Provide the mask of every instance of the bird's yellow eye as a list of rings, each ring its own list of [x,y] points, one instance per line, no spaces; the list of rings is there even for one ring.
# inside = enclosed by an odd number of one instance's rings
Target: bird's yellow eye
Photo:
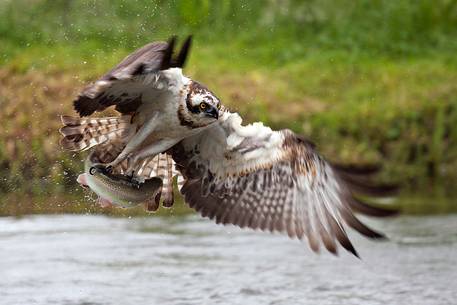
[[[206,103],[202,102],[202,104],[201,102],[199,106],[201,110],[205,110],[207,106]]]

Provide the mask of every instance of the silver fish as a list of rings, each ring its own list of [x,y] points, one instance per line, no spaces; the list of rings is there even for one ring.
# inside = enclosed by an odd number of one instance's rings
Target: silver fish
[[[155,200],[161,189],[162,185],[162,179],[155,177],[146,180],[142,183],[138,183],[133,181],[127,177],[119,174],[112,174],[107,172],[104,167],[93,162],[94,158],[93,151],[87,158],[85,162],[85,172],[77,177],[77,181],[82,187],[89,188],[99,196],[98,202],[103,207],[114,205],[124,207],[132,207],[143,203],[148,211],[156,211],[159,207]]]

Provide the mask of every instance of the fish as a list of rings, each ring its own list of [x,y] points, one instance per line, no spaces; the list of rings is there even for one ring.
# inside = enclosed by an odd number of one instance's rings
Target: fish
[[[98,202],[102,207],[117,206],[127,208],[134,207],[143,203],[146,210],[153,212],[159,208],[158,200],[154,200],[156,196],[160,196],[160,192],[162,187],[162,180],[158,177],[153,177],[142,182],[137,182],[126,176],[119,174],[115,174],[108,172],[102,164],[94,162],[95,156],[93,151],[85,160],[85,168],[84,173],[78,176],[77,181],[83,188],[88,188],[99,196]]]

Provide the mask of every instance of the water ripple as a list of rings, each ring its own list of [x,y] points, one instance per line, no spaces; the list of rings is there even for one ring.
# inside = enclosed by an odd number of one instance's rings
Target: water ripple
[[[318,305],[327,304],[452,304],[457,297],[457,290],[450,284],[457,282],[457,216],[407,217],[374,221],[366,219],[369,224],[387,233],[391,241],[375,243],[351,232],[352,241],[363,257],[359,260],[342,252],[338,258],[324,253],[318,256],[310,252],[305,244],[281,236],[241,230],[231,226],[219,226],[198,217],[184,217],[112,218],[101,216],[33,216],[22,218],[0,218],[0,304],[60,304],[77,305],[134,304],[266,304],[279,305],[302,304]]]

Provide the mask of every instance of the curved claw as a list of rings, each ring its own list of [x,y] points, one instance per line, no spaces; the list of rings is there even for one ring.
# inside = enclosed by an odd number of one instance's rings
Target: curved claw
[[[108,173],[108,174],[112,173],[113,169],[113,166],[110,165],[106,166],[105,164],[99,163],[95,163],[90,167],[89,172],[90,175],[94,175],[97,171],[98,172],[105,174]]]
[[[94,175],[97,170],[97,168],[93,166],[91,168],[90,166],[89,173],[90,175]]]
[[[139,189],[141,184],[141,182],[136,179],[135,179],[134,175],[134,171],[132,171],[131,175],[128,176],[131,184],[137,188]]]
[[[113,166],[111,165],[109,165],[105,167],[105,169],[106,173],[111,174],[112,174],[113,170]]]
[[[141,183],[137,180],[132,178],[131,181],[132,185],[139,189],[141,185]]]

